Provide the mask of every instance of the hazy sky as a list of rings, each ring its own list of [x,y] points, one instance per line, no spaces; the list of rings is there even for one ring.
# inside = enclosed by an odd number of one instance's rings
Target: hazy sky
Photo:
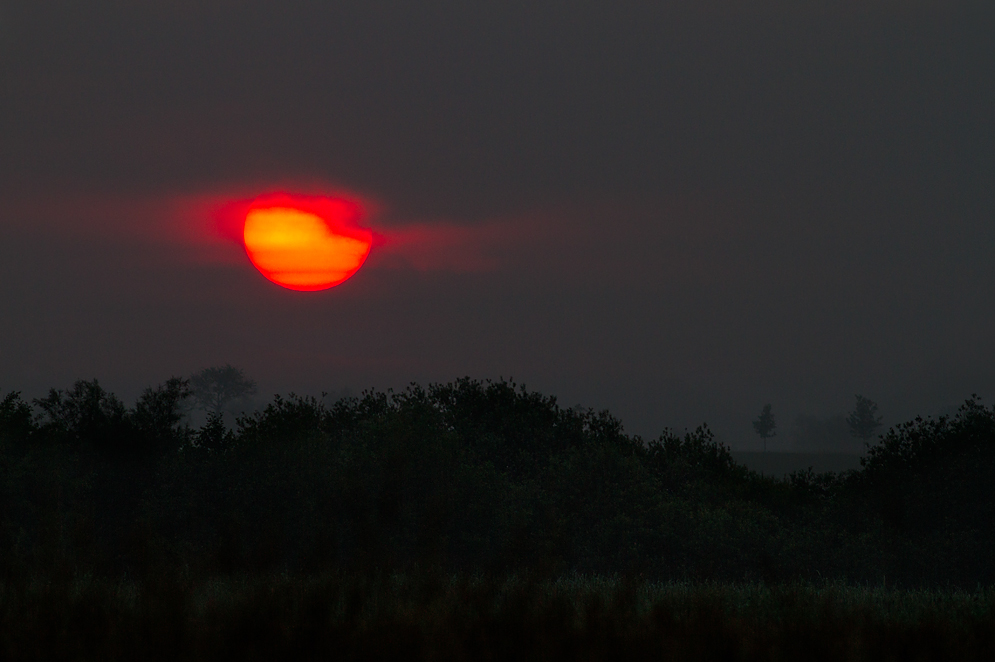
[[[227,362],[243,367],[267,393],[396,387],[415,381],[510,377],[571,404],[609,409],[644,437],[708,420],[727,443],[760,445],[748,423],[770,401],[785,435],[793,415],[843,412],[859,392],[878,401],[888,423],[939,410],[978,392],[990,403],[995,389],[995,6],[991,1],[716,1],[282,2],[16,2],[0,1],[0,388],[32,395],[94,376],[127,399],[168,377]],[[323,293],[288,292],[259,276],[238,244],[216,233],[209,209],[227,200],[278,190],[348,194],[366,202],[368,226],[390,239],[350,281]]]

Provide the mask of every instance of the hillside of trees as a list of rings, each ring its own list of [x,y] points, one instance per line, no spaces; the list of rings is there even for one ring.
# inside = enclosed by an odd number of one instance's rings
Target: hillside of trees
[[[871,443],[861,470],[842,474],[794,473],[788,481],[765,478],[737,464],[704,426],[683,434],[667,431],[652,441],[630,436],[610,413],[560,408],[555,399],[507,382],[459,381],[395,392],[369,392],[328,405],[310,397],[279,397],[229,428],[216,410],[195,430],[182,421],[191,390],[188,380],[174,379],[145,391],[130,409],[93,380],[28,403],[15,392],[0,394],[0,569],[7,577],[80,574],[136,578],[180,572],[200,576],[285,572],[298,573],[436,570],[465,573],[522,573],[549,577],[577,573],[668,579],[781,582],[830,579],[856,584],[973,587],[995,581],[995,410],[971,398],[950,418],[920,419],[895,427]]]

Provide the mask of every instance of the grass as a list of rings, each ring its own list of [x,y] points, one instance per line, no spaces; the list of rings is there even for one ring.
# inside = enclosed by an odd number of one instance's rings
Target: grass
[[[514,576],[500,578],[391,575],[351,576],[332,574],[308,577],[275,576],[195,579],[176,577],[143,583],[84,576],[61,582],[9,580],[0,587],[0,659],[132,660],[137,659],[231,660],[312,659],[368,660],[385,659],[438,660],[947,660],[995,659],[995,589],[970,592],[799,584],[648,583],[636,579],[585,577],[542,579]]]

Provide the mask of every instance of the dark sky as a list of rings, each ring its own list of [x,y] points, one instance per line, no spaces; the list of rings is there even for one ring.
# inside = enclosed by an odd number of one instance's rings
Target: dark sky
[[[787,445],[794,415],[845,412],[858,392],[877,400],[888,423],[939,411],[977,392],[990,402],[995,390],[995,4],[985,1],[554,2],[377,2],[48,2],[0,2],[0,388],[32,395],[94,376],[127,399],[170,376],[228,362],[243,367],[267,393],[396,387],[460,377],[513,378],[570,404],[609,409],[644,437],[708,420],[722,440],[742,448],[759,444],[748,424],[766,402],[773,403]],[[367,202],[369,226],[396,241],[377,249],[353,279],[324,293],[290,293],[261,278],[237,244],[216,235],[207,209],[222,200],[280,190],[347,193]]]

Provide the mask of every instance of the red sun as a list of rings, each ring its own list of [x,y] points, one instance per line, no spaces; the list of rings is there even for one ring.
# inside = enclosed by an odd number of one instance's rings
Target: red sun
[[[285,288],[300,291],[315,291],[331,288],[350,278],[364,263],[371,249],[374,233],[357,225],[363,210],[357,203],[345,199],[320,196],[297,196],[284,193],[278,193],[259,197],[249,203],[245,210],[242,238],[247,255],[254,266],[269,280]]]

